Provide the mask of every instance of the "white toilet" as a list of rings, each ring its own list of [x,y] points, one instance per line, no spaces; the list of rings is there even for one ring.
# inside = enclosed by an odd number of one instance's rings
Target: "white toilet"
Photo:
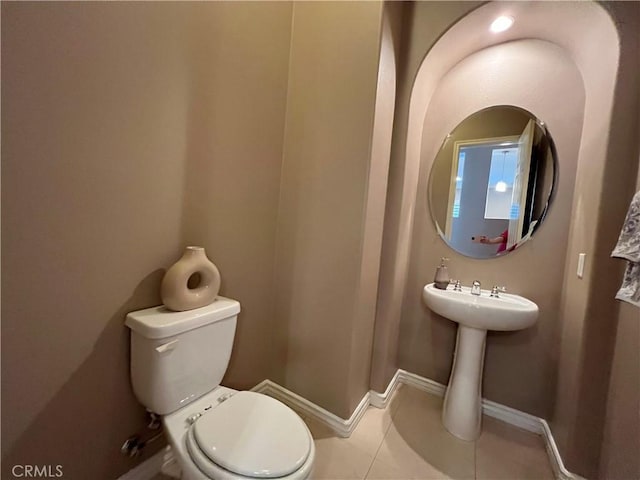
[[[279,401],[255,392],[233,390],[219,385],[228,365],[233,343],[240,304],[235,300],[219,297],[210,305],[186,312],[172,312],[161,306],[134,312],[127,314],[126,324],[131,330],[131,374],[133,389],[139,401],[151,411],[163,416],[165,431],[181,472],[180,478],[187,480],[221,479],[230,480],[276,478],[286,480],[298,480],[310,478],[315,453],[314,442],[306,425],[294,411]]]

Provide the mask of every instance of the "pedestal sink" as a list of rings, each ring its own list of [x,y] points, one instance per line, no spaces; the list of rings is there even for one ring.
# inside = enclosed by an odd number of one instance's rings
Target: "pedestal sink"
[[[523,297],[512,294],[500,293],[498,298],[490,296],[490,291],[482,290],[480,295],[472,295],[470,288],[462,287],[462,291],[454,291],[452,285],[445,290],[438,289],[431,283],[424,287],[423,298],[427,306],[434,312],[459,324],[453,366],[445,397],[443,413],[443,423],[446,429],[456,437],[469,441],[477,439],[480,433],[481,415],[481,387],[487,330],[512,331],[528,328],[536,322],[538,317],[538,308],[535,303]]]

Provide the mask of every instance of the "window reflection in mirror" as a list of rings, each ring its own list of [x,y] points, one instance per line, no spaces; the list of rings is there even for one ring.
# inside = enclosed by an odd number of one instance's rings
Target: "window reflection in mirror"
[[[433,163],[429,183],[429,197],[430,209],[440,235],[449,246],[461,254],[476,258],[490,258],[513,251],[529,239],[540,225],[548,210],[554,183],[555,165],[553,142],[543,123],[529,112],[513,106],[494,106],[469,116],[447,136]]]

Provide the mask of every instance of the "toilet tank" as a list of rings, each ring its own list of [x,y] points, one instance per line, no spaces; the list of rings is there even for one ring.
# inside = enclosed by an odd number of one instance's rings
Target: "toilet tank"
[[[127,314],[125,325],[131,329],[131,362],[130,367],[133,390],[139,401],[151,411],[163,415],[177,410],[217,387],[222,379],[229,363],[240,305],[237,301],[218,296],[215,302],[207,306],[185,312],[174,312],[161,305]]]

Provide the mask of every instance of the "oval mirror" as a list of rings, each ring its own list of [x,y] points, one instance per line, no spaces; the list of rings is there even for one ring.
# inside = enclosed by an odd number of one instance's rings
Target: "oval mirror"
[[[555,147],[544,123],[527,111],[513,106],[493,106],[475,113],[463,120],[445,139],[432,165],[428,191],[430,210],[440,236],[452,249],[466,256],[477,258],[492,258],[511,252],[529,240],[542,223],[549,208],[555,182],[556,168]]]

